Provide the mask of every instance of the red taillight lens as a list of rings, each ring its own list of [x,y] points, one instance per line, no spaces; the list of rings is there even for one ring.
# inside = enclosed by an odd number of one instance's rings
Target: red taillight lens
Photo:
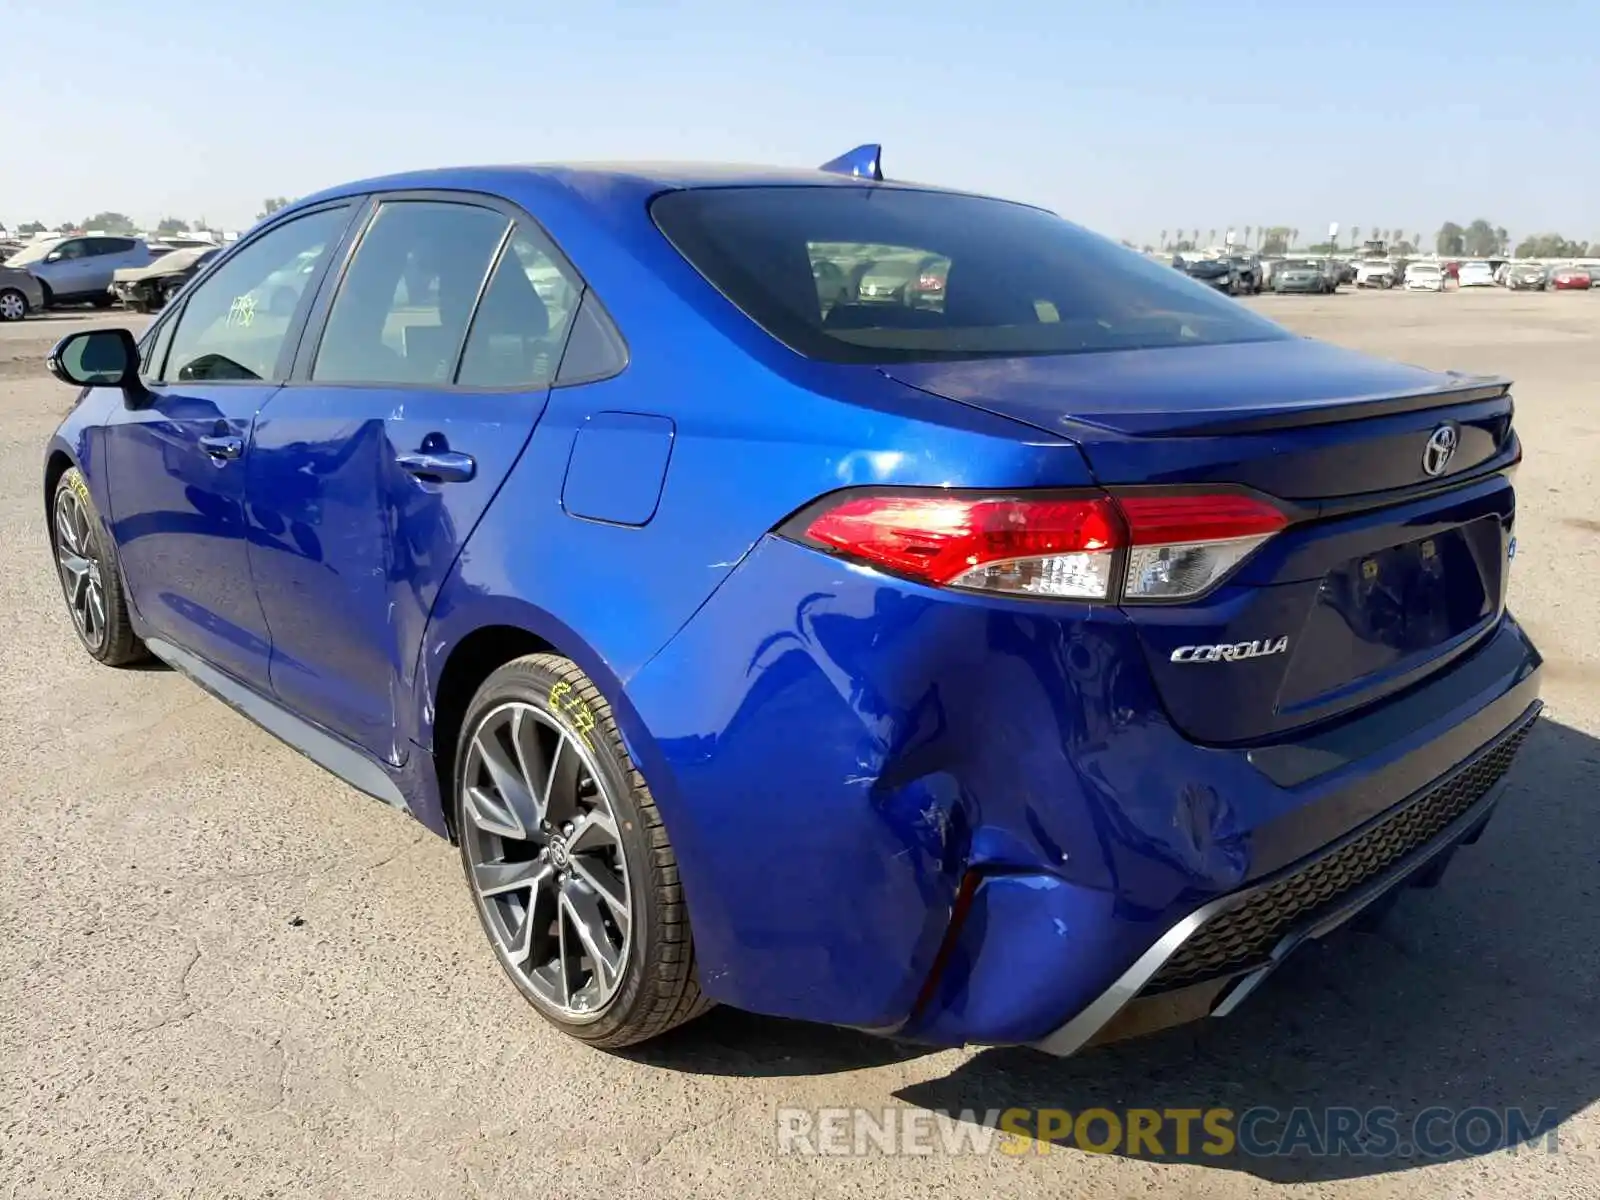
[[[1210,589],[1288,522],[1284,514],[1270,504],[1242,494],[1122,493],[1115,496],[1048,497],[896,494],[892,492],[852,497],[825,509],[804,525],[804,539],[866,563],[939,586],[1014,594],[1098,600],[1110,599],[1120,581],[1123,599],[1135,602],[1189,598]],[[1126,554],[1126,564],[1118,580],[1118,554]]]
[[[870,563],[938,585],[1036,595],[1103,599],[1109,596],[1115,549],[1127,541],[1119,516],[1108,498],[1040,499],[882,494],[848,499],[813,519],[804,531],[809,539]]]

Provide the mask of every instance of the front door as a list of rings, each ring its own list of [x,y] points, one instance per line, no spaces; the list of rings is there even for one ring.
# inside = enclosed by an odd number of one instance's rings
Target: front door
[[[242,246],[192,291],[168,336],[164,329],[150,344],[161,349],[146,371],[153,400],[140,408],[120,410],[106,427],[105,440],[113,527],[122,568],[134,605],[152,632],[264,691],[268,688],[269,635],[250,577],[244,508],[250,437],[256,414],[281,385],[311,296],[304,273],[291,276],[302,290],[277,286],[276,279],[308,253],[325,261],[349,222],[349,204],[286,220]]]
[[[389,197],[376,208],[323,320],[315,313],[292,382],[269,400],[256,423],[248,492],[253,575],[272,638],[271,684],[284,705],[390,762],[403,762],[407,747],[397,720],[399,699],[409,691],[423,631],[440,585],[541,417],[579,290],[537,229],[513,225],[516,213],[489,200]]]

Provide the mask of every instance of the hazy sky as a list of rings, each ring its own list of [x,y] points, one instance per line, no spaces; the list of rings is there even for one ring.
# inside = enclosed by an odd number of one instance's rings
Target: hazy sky
[[[1152,241],[1162,229],[1287,224],[1309,238],[1329,223],[1433,232],[1443,220],[1485,217],[1519,237],[1541,230],[1600,240],[1600,150],[1593,138],[1600,95],[1600,2],[1573,0],[1300,3],[1241,0],[963,0],[639,0],[491,3],[486,0],[146,0],[4,0],[0,5],[0,73],[9,100],[0,110],[0,222],[78,220],[107,207],[150,223],[169,213],[233,229],[250,223],[266,195],[301,195],[333,183],[392,170],[457,163],[688,157],[811,166],[862,141],[882,141],[887,174],[1032,200],[1108,234]]]

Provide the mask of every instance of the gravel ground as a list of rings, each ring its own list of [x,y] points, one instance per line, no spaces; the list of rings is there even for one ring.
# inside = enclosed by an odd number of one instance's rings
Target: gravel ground
[[[355,794],[168,670],[107,672],[75,645],[47,555],[38,478],[41,445],[71,399],[39,366],[50,339],[95,317],[71,316],[0,326],[0,603],[9,619],[0,647],[0,761],[8,811],[0,829],[0,1196],[89,1198],[195,1196],[995,1196],[1122,1200],[1130,1196],[1593,1197],[1600,1194],[1600,945],[1595,936],[1600,883],[1600,585],[1600,296],[1479,294],[1268,297],[1249,302],[1305,333],[1414,362],[1512,375],[1526,450],[1513,603],[1547,655],[1548,718],[1519,760],[1504,806],[1481,843],[1458,856],[1441,889],[1407,893],[1380,934],[1345,932],[1297,957],[1235,1017],[1059,1061],[1021,1050],[923,1051],[844,1032],[718,1011],[656,1045],[622,1056],[591,1051],[548,1031],[502,979],[476,925],[453,851],[396,813]],[[1559,1149],[1471,1156],[1145,1160],[1058,1148],[1052,1153],[819,1158],[778,1153],[776,1108],[852,1106],[924,1109],[1329,1106],[1549,1108],[1559,1120]]]

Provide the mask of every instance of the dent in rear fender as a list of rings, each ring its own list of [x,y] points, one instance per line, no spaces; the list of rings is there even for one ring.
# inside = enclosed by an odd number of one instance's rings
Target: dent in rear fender
[[[1236,756],[1199,757],[1160,718],[1128,624],[1115,610],[969,596],[895,581],[779,539],[767,538],[679,635],[628,684],[628,697],[653,741],[657,775],[648,774],[683,868],[704,987],[713,997],[759,1012],[878,1027],[903,1020],[932,965],[965,867],[1040,871],[1115,895],[1117,906],[1162,913],[1191,887],[1226,890],[1247,871],[1246,830],[1260,819],[1261,778]],[[1255,793],[1235,800],[1234,777]]]

